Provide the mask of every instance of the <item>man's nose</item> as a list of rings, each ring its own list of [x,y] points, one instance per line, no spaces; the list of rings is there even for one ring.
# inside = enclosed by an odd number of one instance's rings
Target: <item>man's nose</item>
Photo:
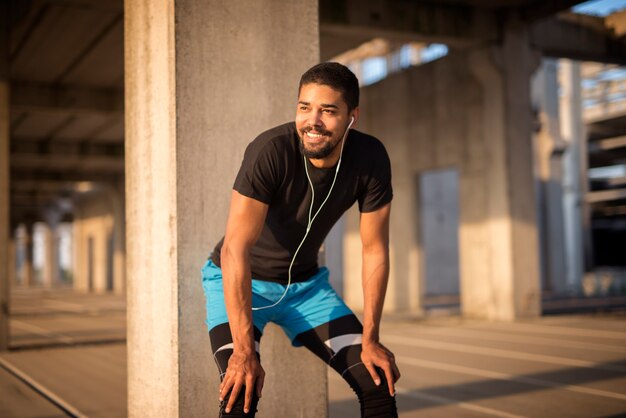
[[[314,126],[321,126],[322,124],[322,112],[318,111],[312,111],[309,115],[309,124],[313,125]]]

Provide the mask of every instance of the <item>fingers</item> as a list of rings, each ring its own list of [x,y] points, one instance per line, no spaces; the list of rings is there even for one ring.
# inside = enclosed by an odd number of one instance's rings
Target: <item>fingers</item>
[[[262,395],[261,393],[263,388],[265,375],[263,369],[257,379],[256,383],[256,387],[257,395],[260,399]]]
[[[395,390],[395,384],[400,377],[400,373],[398,368],[395,362],[395,357],[392,352],[385,348],[388,358],[388,362],[385,366],[384,369],[388,384],[391,397],[394,396]]]
[[[400,378],[400,373],[397,367],[393,353],[381,344],[377,344],[364,350],[361,355],[363,363],[377,386],[381,383],[380,375],[381,371],[386,379],[390,396],[395,396],[395,382]],[[377,367],[381,370],[376,370]]]
[[[381,383],[380,377],[376,371],[373,363],[364,363],[365,366],[368,371],[374,382],[377,386]]]
[[[219,392],[219,401],[223,401],[225,397],[233,386],[233,382],[228,373],[226,373],[223,380],[220,385]]]
[[[233,386],[230,395],[228,403],[225,409],[225,412],[228,413],[231,411],[234,404],[238,396],[242,386],[243,386],[243,382],[240,381],[242,380],[237,380]]]
[[[244,413],[248,413],[249,412],[253,394],[255,389],[254,386],[254,380],[252,376],[248,375],[246,379],[245,391],[244,406]]]
[[[401,375],[401,374],[396,364],[395,363],[395,359],[393,363],[392,362],[393,367],[394,377],[394,383],[395,383],[400,379]]]
[[[395,361],[395,357],[393,353],[387,349],[386,349],[389,360],[389,362],[393,376],[393,381],[394,383],[398,381],[401,375],[399,370]]]
[[[261,393],[264,383],[265,373],[261,367],[258,373],[251,373],[244,375],[232,372],[227,372],[219,388],[219,400],[222,401],[229,395],[228,401],[223,412],[229,413],[231,412],[241,392],[244,399],[243,409],[245,414],[249,412],[253,403],[253,396],[255,392],[261,397]]]
[[[388,386],[390,396],[394,396],[395,395],[394,382],[395,382],[391,367],[389,366],[388,366],[383,369],[384,371]]]

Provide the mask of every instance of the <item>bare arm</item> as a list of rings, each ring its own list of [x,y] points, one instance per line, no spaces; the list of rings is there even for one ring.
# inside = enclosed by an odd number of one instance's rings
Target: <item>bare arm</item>
[[[257,359],[255,350],[251,304],[252,297],[251,286],[251,273],[249,259],[249,251],[256,241],[261,233],[267,212],[268,205],[233,191],[224,241],[221,252],[221,264],[223,279],[225,303],[233,341],[233,353],[229,361],[227,372],[220,386],[220,401],[232,390],[226,412],[230,411],[243,385],[246,386],[244,410],[248,411],[255,385],[259,397],[260,396],[264,378],[264,372]]]
[[[381,368],[385,374],[391,396],[395,393],[393,385],[399,379],[400,374],[395,362],[393,354],[381,344],[379,334],[381,317],[388,280],[389,268],[389,221],[391,204],[387,205],[373,212],[361,214],[360,229],[363,251],[363,267],[362,274],[364,301],[363,334],[363,345],[362,360],[377,385],[381,382],[375,367]]]

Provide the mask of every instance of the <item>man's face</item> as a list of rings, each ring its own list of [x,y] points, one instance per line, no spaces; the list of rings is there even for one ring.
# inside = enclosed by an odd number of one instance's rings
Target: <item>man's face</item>
[[[301,141],[302,150],[307,157],[313,159],[323,159],[330,156],[338,155],[340,142],[350,121],[348,107],[340,92],[326,85],[311,83],[302,86],[299,95],[296,116],[296,128]]]

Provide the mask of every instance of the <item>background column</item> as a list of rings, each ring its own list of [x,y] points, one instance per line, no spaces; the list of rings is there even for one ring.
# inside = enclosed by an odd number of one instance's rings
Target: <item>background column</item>
[[[534,106],[537,111],[538,130],[535,140],[535,155],[537,160],[538,192],[538,214],[541,231],[541,259],[543,283],[543,289],[553,294],[564,294],[566,289],[565,276],[566,266],[563,217],[563,152],[566,145],[561,138],[559,122],[559,98],[557,72],[557,61],[553,59],[543,59],[542,64],[534,78],[532,87]]]
[[[107,242],[112,230],[112,217],[110,213],[106,213],[88,220],[89,229],[90,231],[88,241],[91,239],[93,244],[92,263],[92,272],[87,274],[92,275],[91,292],[96,293],[105,293],[108,289],[108,276],[109,272],[108,253],[108,247]]]
[[[8,270],[9,288],[16,286],[17,282],[16,260],[17,256],[17,230],[16,232],[17,226],[15,225],[11,225],[9,236],[9,250],[7,264]]]
[[[10,222],[9,213],[9,122],[9,85],[8,78],[9,74],[8,61],[8,2],[0,2],[0,9],[0,350],[7,350],[9,337],[8,328],[9,294],[9,226]]]
[[[45,250],[43,270],[43,287],[49,289],[58,284],[60,278],[59,261],[59,241],[58,228],[61,216],[61,215],[58,211],[50,210],[45,215]]]
[[[73,210],[72,235],[72,248],[73,252],[72,261],[72,266],[73,288],[75,291],[85,293],[89,291],[87,258],[88,256],[88,241],[84,229],[85,222],[82,217],[82,207],[80,200],[74,202]]]
[[[32,220],[25,222],[24,254],[24,262],[22,268],[22,285],[26,288],[32,287],[35,283],[34,272],[34,222]]]
[[[584,123],[582,119],[582,99],[580,62],[563,59],[559,61],[561,67],[561,133],[566,145],[564,156],[563,193],[564,197],[563,212],[565,240],[566,264],[566,287],[569,294],[578,294],[581,290],[582,279],[590,257],[585,252],[591,245],[585,246],[585,239],[588,233],[585,229],[589,226],[585,210],[586,168],[583,162],[586,158],[586,137]]]
[[[113,252],[113,263],[112,267],[113,271],[113,291],[117,294],[124,294],[126,286],[125,281],[125,261],[126,257],[125,242],[125,198],[124,183],[118,181],[111,185],[109,191],[111,195],[112,204]]]
[[[505,24],[503,45],[470,53],[471,70],[482,87],[483,105],[483,132],[480,137],[483,156],[488,156],[482,163],[482,189],[489,192],[478,197],[467,192],[471,189],[465,177],[461,177],[461,228],[460,232],[461,258],[461,306],[463,315],[492,320],[508,320],[538,316],[541,311],[541,296],[538,234],[536,218],[535,190],[533,169],[532,120],[530,92],[530,78],[539,63],[539,57],[529,48],[527,29],[511,18]]]
[[[217,412],[218,374],[212,360],[205,322],[205,308],[200,279],[200,269],[224,231],[232,184],[246,145],[259,133],[279,123],[293,120],[297,99],[297,87],[300,74],[319,60],[318,3],[314,0],[303,0],[292,2],[234,0],[226,2],[214,0],[126,0],[125,5],[126,124],[126,181],[129,416],[176,416],[189,417],[212,416]],[[271,326],[264,334],[261,353],[267,375],[259,417],[326,417],[326,367],[306,351],[292,349],[283,335]]]

